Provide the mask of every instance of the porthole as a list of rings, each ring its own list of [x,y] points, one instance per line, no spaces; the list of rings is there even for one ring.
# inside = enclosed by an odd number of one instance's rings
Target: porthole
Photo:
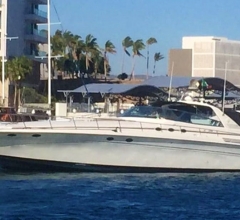
[[[183,133],[186,133],[187,132],[186,129],[181,129],[182,134]]]
[[[163,130],[161,129],[163,128],[158,127],[154,130],[159,131]]]
[[[109,141],[111,141],[115,139],[112,137],[109,137],[105,138]]]
[[[173,128],[169,128],[168,131],[173,132],[174,132],[174,129]]]
[[[126,142],[132,142],[134,140],[132,138],[128,138],[127,137]]]
[[[7,136],[11,137],[15,137],[17,135],[15,134],[8,134]]]
[[[42,135],[38,134],[33,134],[32,137],[40,137]]]

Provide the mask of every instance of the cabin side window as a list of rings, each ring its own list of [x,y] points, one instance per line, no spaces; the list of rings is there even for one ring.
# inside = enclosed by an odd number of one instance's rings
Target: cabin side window
[[[180,121],[182,122],[196,124],[200,125],[215,126],[223,127],[222,123],[219,120],[216,116],[214,112],[211,108],[204,106],[199,106],[180,104],[168,105],[167,105],[163,108],[165,109],[163,117],[170,120]]]

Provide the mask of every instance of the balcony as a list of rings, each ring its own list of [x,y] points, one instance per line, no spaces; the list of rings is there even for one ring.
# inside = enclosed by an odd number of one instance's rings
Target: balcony
[[[36,43],[46,44],[48,41],[47,36],[47,32],[43,31],[40,31],[35,29],[31,31],[28,31],[25,35],[25,40],[26,40]]]
[[[29,12],[29,11],[26,13],[25,18],[27,20],[32,21],[36,23],[47,23],[48,19],[47,18],[47,13],[38,9],[34,9],[34,10]]]
[[[39,5],[47,5],[47,0],[30,0],[31,3]]]
[[[30,52],[25,53],[26,56],[30,59],[37,62],[43,63],[47,63],[48,60],[45,58],[43,57],[46,56],[46,52],[42,51],[33,50]]]

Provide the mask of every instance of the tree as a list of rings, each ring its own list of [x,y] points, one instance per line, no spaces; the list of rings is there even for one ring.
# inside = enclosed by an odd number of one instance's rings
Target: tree
[[[78,35],[73,35],[71,39],[70,44],[68,44],[68,56],[72,63],[73,69],[72,74],[76,75],[77,79],[79,75],[77,74],[81,72],[81,64],[80,66],[84,45],[83,40],[80,39],[82,38]]]
[[[117,78],[121,80],[124,80],[128,78],[128,75],[125,73],[121,73],[123,74],[119,74]]]
[[[106,79],[107,73],[107,69],[109,65],[109,60],[107,56],[107,53],[113,54],[116,53],[115,47],[113,43],[109,40],[105,43],[104,54],[104,71],[105,81]]]
[[[155,74],[155,72],[156,62],[161,60],[165,58],[164,57],[160,52],[156,53],[155,52],[154,59],[154,63],[153,74]]]
[[[101,64],[104,58],[103,58],[102,54],[99,50],[95,50],[91,55],[92,57],[92,61],[94,64],[94,75],[96,79],[98,72],[99,74],[100,66]]]
[[[149,75],[149,46],[155,43],[157,43],[157,40],[154,38],[153,37],[149,38],[146,42],[147,48],[147,77],[146,75],[147,79]]]
[[[20,56],[22,57],[16,57],[6,62],[6,78],[8,78],[10,82],[14,85],[14,106],[17,108],[20,103],[20,82],[25,79],[28,75],[32,73],[32,61],[26,57],[24,56]],[[19,97],[18,99],[16,98]]]
[[[53,58],[52,59],[52,72],[56,70],[63,70],[68,72],[69,73],[74,74],[73,68],[65,68],[71,66],[75,65],[76,67],[76,63],[78,63],[81,56],[82,50],[83,41],[82,41],[80,36],[79,35],[75,35],[69,31],[65,31],[63,32],[59,30],[57,30],[53,36],[51,38],[51,42],[52,46],[51,47],[52,51],[51,55],[54,56],[61,56],[63,57],[57,59]],[[72,63],[70,66],[70,62],[72,62]],[[66,64],[67,61],[67,66]],[[75,67],[74,70],[76,69]]]
[[[55,56],[58,55],[65,55],[66,46],[67,46],[65,42],[65,41],[62,31],[58,30],[57,30],[53,36],[51,36],[51,46],[52,54],[50,54]]]
[[[128,54],[126,55],[131,56],[127,49],[128,48],[132,46],[133,46],[133,41],[128,35],[122,42],[123,52],[122,65],[122,69],[121,73],[125,72],[124,71],[124,62],[125,54]]]
[[[48,102],[48,98],[45,96],[38,93],[35,89],[27,87],[23,87],[22,96],[23,102],[26,103],[46,103]]]
[[[136,56],[141,56],[145,57],[139,52],[144,49],[145,49],[145,44],[144,44],[142,39],[140,39],[136,40],[133,44],[133,58],[132,65],[132,69],[130,77],[129,81],[130,80],[134,78],[135,63],[135,60]]]
[[[97,41],[97,38],[93,37],[90,33],[89,35],[87,35],[84,42],[83,43],[83,48],[82,46],[83,51],[85,54],[86,70],[86,71],[88,74],[89,62],[92,62],[91,58],[91,54],[95,52],[95,51],[99,49],[98,45],[96,41]]]

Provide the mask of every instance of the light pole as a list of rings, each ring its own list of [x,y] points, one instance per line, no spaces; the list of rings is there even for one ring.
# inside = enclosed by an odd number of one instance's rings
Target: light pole
[[[222,97],[222,110],[224,116],[225,103],[226,91],[226,87],[227,75],[228,61],[225,62],[225,67],[224,80],[224,84],[222,94],[223,92]]]
[[[172,66],[170,78],[169,87],[168,97],[168,101],[171,101],[171,97],[172,83],[173,73],[174,67],[174,63],[173,61]]]

